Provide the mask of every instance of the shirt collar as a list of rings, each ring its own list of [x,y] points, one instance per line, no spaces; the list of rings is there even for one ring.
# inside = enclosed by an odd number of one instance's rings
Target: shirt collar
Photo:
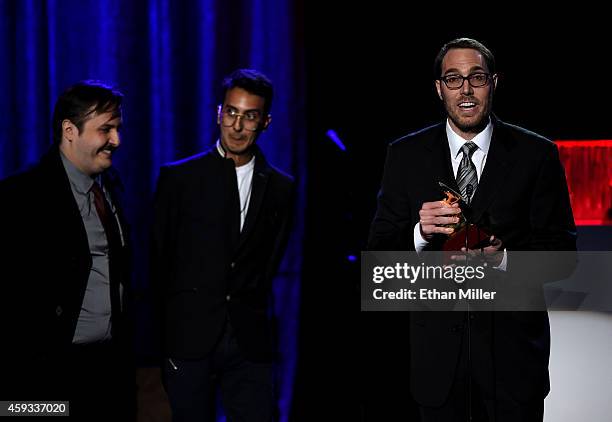
[[[70,182],[75,187],[76,191],[83,194],[87,194],[93,185],[94,181],[91,177],[81,172],[70,160],[66,158],[64,154],[60,150],[60,156],[67,174]]]
[[[221,157],[225,158],[226,156],[226,154],[220,143],[220,140],[217,140],[216,145],[217,150],[221,156]]]
[[[489,149],[493,130],[493,126],[490,118],[486,127],[471,140],[473,142],[477,145],[480,150],[487,154]],[[448,118],[446,124],[446,131],[452,158],[457,157],[464,143],[468,141],[455,133],[451,127]]]

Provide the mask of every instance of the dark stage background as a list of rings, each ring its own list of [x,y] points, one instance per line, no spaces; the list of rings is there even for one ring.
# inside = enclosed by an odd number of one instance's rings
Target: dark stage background
[[[161,0],[0,0],[0,173],[2,178],[35,161],[50,144],[50,118],[55,97],[68,85],[80,79],[97,78],[115,82],[125,94],[123,145],[115,160],[131,196],[127,208],[133,223],[137,262],[136,287],[143,289],[147,286],[146,249],[149,210],[159,164],[182,158],[208,147],[216,139],[215,114],[221,76],[237,67],[256,67],[271,76],[276,88],[272,125],[259,142],[272,163],[296,177],[299,188],[295,231],[275,287],[274,316],[279,325],[279,366],[278,375],[281,421],[316,421],[393,420],[411,414],[407,378],[407,351],[404,314],[359,313],[359,252],[364,249],[382,171],[388,141],[443,119],[435,92],[432,71],[433,60],[442,43],[461,35],[481,39],[496,55],[500,79],[493,110],[503,120],[523,126],[552,139],[612,139],[609,114],[612,88],[608,74],[609,24],[597,19],[601,11],[555,9],[555,14],[535,15],[530,9],[481,10],[491,5],[437,4],[424,11],[383,2],[365,5],[277,0],[234,1],[196,0],[177,1]],[[138,351],[148,354],[147,314],[143,305]],[[332,129],[344,145],[344,150],[327,134]]]

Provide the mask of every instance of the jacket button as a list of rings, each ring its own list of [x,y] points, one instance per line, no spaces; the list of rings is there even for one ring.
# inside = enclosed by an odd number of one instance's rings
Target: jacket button
[[[59,306],[57,306],[55,311],[57,316],[59,317],[63,313],[63,309],[62,307],[58,305]]]
[[[231,298],[232,297],[228,294],[226,297],[226,301],[228,301],[229,302]]]

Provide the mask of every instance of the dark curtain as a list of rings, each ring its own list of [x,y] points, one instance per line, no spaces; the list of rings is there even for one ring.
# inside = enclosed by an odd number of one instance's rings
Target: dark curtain
[[[0,93],[0,179],[37,161],[51,144],[50,120],[55,99],[66,87],[79,80],[100,79],[114,84],[125,94],[122,145],[113,164],[121,171],[127,194],[126,209],[132,223],[136,263],[135,286],[143,290],[147,285],[146,265],[148,224],[153,192],[160,165],[198,152],[212,145],[217,137],[215,110],[220,100],[222,76],[239,67],[253,67],[266,73],[274,83],[273,123],[258,141],[269,161],[296,178],[298,189],[295,230],[279,275],[275,281],[273,317],[277,324],[279,344],[278,386],[281,420],[287,420],[291,401],[294,369],[296,365],[299,294],[306,170],[304,75],[301,2],[286,0],[217,1],[213,0],[0,0]],[[139,341],[140,352],[147,354],[146,313],[142,317]]]

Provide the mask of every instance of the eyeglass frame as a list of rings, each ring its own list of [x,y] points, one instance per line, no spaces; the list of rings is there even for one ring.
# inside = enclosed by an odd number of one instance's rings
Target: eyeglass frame
[[[233,114],[233,122],[229,125],[223,124],[223,115],[227,113],[224,112],[221,104],[218,105],[219,124],[224,127],[231,127],[235,125],[239,118],[245,119],[246,113],[237,113]],[[258,120],[257,125],[254,129],[247,128],[245,124],[244,125],[244,120],[241,120],[242,124],[242,127],[246,130],[253,132],[257,132],[261,129],[262,121],[264,124],[264,130],[265,128],[265,119],[260,114],[259,118],[259,122]]]
[[[467,76],[463,76],[459,74],[455,74],[439,77],[441,78],[437,79],[443,82],[447,89],[452,90],[457,90],[462,89],[464,85],[466,80],[467,80],[470,87],[475,88],[481,88],[487,86],[494,78],[497,75],[485,72],[473,72]],[[463,79],[461,85],[455,88],[448,87],[448,83],[445,79],[449,77],[455,77]],[[470,80],[474,75],[486,75],[486,82],[482,85],[474,86]]]

